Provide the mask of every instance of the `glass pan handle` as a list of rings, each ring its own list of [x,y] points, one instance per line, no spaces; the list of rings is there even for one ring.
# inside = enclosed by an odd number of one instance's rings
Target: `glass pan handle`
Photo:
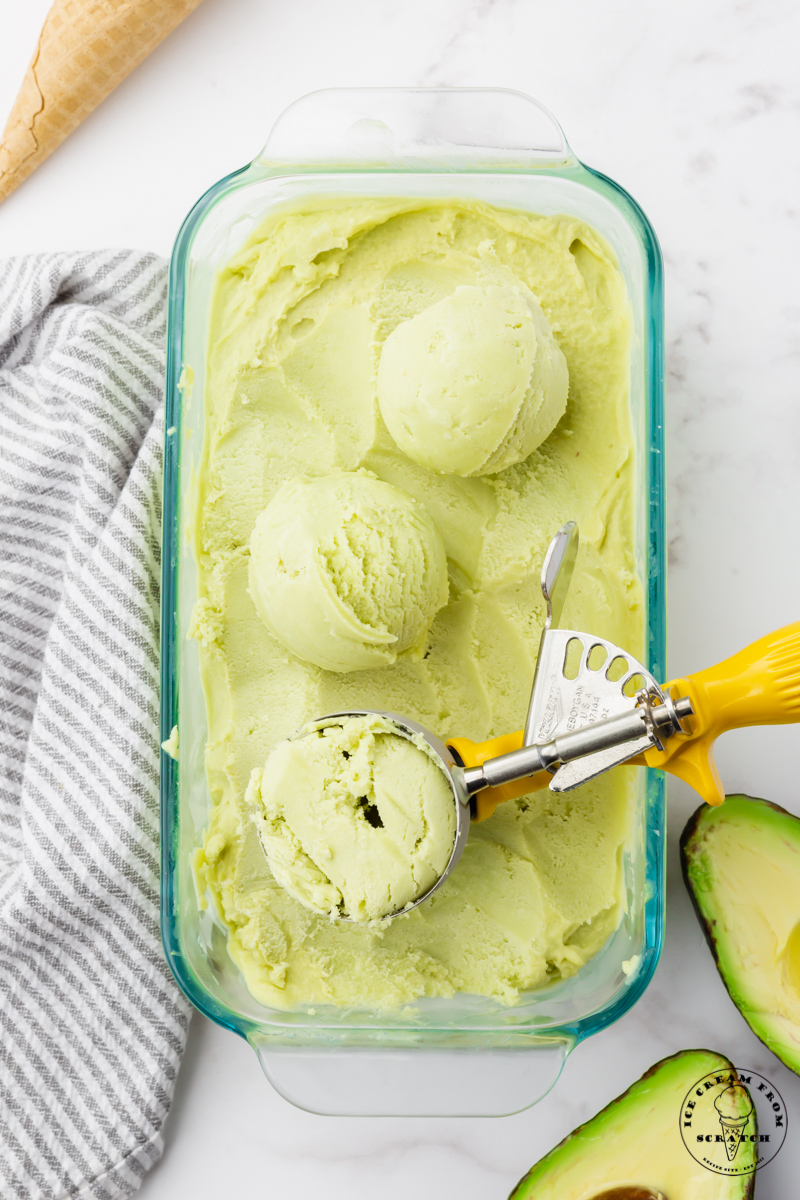
[[[533,98],[512,90],[485,88],[338,88],[312,92],[289,106],[276,121],[259,160],[263,165],[343,169],[383,168],[388,169],[531,169],[576,162],[560,126],[550,111]]]
[[[259,1039],[257,1033],[250,1038],[266,1076],[278,1093],[300,1109],[322,1115],[353,1116],[500,1116],[522,1111],[542,1099],[556,1083],[573,1043],[567,1040],[531,1038],[528,1046],[518,1044],[512,1048],[468,1047],[453,1049],[381,1048],[332,1046],[328,1049],[280,1047]]]

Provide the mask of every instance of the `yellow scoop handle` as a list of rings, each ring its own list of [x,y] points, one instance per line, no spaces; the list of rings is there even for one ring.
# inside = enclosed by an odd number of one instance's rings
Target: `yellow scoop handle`
[[[550,772],[542,771],[502,786],[485,788],[474,795],[475,814],[471,820],[479,822],[488,818],[501,802],[547,788],[552,778]],[[465,767],[482,766],[486,761],[521,748],[524,740],[524,730],[519,730],[481,743],[476,743],[466,738],[459,737],[448,739],[447,746],[456,753]]]
[[[711,805],[720,805],[726,796],[713,757],[713,743],[724,731],[754,725],[800,722],[800,622],[795,622],[762,638],[721,663],[686,678],[672,681],[663,688],[674,698],[689,696],[695,715],[687,721],[688,733],[671,736],[663,751],[653,748],[630,760],[632,764],[663,769],[686,781]],[[482,765],[486,760],[520,748],[524,742],[522,730],[478,744],[461,737],[447,741],[467,767]],[[484,789],[475,796],[478,822],[488,818],[500,802],[547,787],[552,776],[544,771],[501,787]]]
[[[645,765],[666,770],[687,782],[711,805],[722,804],[725,794],[713,757],[713,743],[725,731],[755,725],[780,724],[800,721],[800,621],[765,636],[718,665],[667,685],[672,696],[689,695],[694,711],[690,734],[669,739],[663,752],[654,748],[644,753]]]

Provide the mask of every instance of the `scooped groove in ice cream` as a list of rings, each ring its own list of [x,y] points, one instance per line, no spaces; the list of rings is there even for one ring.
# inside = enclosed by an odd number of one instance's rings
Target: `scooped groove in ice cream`
[[[282,487],[256,521],[250,544],[249,590],[256,609],[269,630],[297,657],[330,671],[341,672],[391,665],[402,655],[423,654],[431,621],[448,599],[447,564],[443,541],[426,507],[405,492],[365,472],[345,473],[294,481]]]
[[[565,411],[568,391],[568,367],[541,307],[527,286],[460,285],[451,294],[398,325],[384,343],[376,379],[382,417],[398,446],[414,461],[434,471],[463,476],[491,474],[525,459],[547,438]]]
[[[277,744],[262,771],[254,770],[247,794],[262,845],[276,881],[304,906],[324,915],[369,922],[398,912],[426,893],[443,873],[453,849],[456,828],[454,796],[444,773],[421,737],[413,741],[397,732],[397,727],[381,716],[351,718]]]

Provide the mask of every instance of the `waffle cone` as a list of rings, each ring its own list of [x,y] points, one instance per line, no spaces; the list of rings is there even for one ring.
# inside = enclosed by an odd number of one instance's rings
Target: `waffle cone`
[[[0,146],[0,201],[9,195],[154,48],[202,1],[198,0],[56,0],[48,14],[32,60],[8,120]]]
[[[725,1137],[725,1148],[728,1159],[732,1161],[736,1155],[743,1136],[745,1127],[750,1119],[749,1114],[739,1118],[731,1118],[720,1116],[719,1120]]]

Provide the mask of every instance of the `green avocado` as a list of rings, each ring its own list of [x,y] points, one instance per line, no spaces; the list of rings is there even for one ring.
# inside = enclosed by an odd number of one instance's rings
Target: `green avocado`
[[[737,1149],[737,1167],[746,1171],[736,1176],[715,1173],[697,1161],[685,1146],[680,1128],[686,1095],[706,1076],[717,1072],[728,1079],[734,1070],[726,1057],[708,1050],[687,1050],[658,1062],[625,1092],[572,1133],[529,1170],[511,1194],[508,1200],[749,1200],[753,1197],[756,1143],[744,1138]],[[719,1118],[709,1103],[703,1130],[715,1131]],[[736,1090],[747,1093],[737,1082]]]
[[[800,1075],[800,819],[778,806],[762,799],[733,794],[719,807],[701,806],[690,819],[680,840],[683,875],[721,976],[730,996],[756,1035],[791,1069]]]

